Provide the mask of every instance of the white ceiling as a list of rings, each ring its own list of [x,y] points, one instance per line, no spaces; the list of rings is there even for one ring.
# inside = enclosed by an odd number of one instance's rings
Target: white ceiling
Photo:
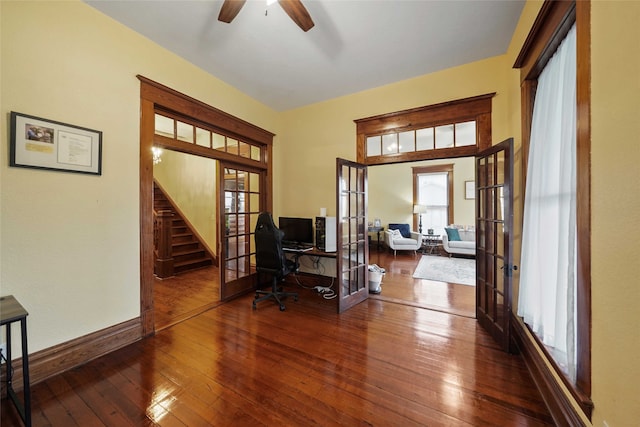
[[[249,0],[230,25],[216,20],[223,0],[124,0],[84,0],[90,5],[275,110],[282,111],[353,93],[505,53],[525,1],[502,0],[302,0],[316,26],[306,33],[299,29],[277,3],[267,7],[265,0]]]

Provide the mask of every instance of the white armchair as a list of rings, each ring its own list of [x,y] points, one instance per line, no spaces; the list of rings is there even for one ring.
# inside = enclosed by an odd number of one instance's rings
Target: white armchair
[[[385,242],[389,248],[394,251],[394,256],[396,256],[397,250],[409,250],[413,251],[415,256],[417,250],[421,249],[422,243],[422,236],[420,233],[411,231],[410,233],[411,237],[409,238],[403,237],[399,230],[385,230]]]

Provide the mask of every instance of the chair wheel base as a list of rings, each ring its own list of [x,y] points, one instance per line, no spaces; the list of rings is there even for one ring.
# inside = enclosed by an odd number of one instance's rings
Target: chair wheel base
[[[276,288],[271,290],[272,291],[260,290],[256,291],[255,298],[252,302],[253,309],[256,309],[258,302],[264,301],[269,299],[273,299],[278,304],[280,311],[285,311],[286,307],[282,300],[288,297],[292,297],[297,302],[299,297],[297,293],[291,292],[284,292],[281,287],[279,291],[277,287]]]

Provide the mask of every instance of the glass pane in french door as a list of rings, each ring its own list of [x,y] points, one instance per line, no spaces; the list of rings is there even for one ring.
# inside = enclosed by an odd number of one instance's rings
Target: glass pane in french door
[[[476,260],[476,316],[480,325],[487,330],[505,351],[509,351],[510,336],[511,286],[512,252],[513,200],[511,188],[513,180],[513,139],[508,139],[480,153],[476,158],[476,223],[477,237]]]

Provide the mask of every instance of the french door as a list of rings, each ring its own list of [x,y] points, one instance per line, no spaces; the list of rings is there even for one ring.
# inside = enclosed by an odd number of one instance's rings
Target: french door
[[[337,258],[336,267],[338,290],[338,312],[341,313],[368,298],[368,257],[367,198],[367,167],[361,164],[338,158],[336,165],[337,222]]]
[[[511,232],[513,225],[513,139],[508,139],[476,155],[476,288],[476,317],[481,326],[489,332],[505,351],[509,351],[512,285],[512,271],[518,267],[512,265],[512,257],[513,237]]]
[[[222,161],[219,170],[219,182],[221,182],[220,201],[219,225],[218,234],[219,238],[220,292],[221,300],[227,300],[251,290],[255,285],[255,245],[254,232],[258,216],[263,209],[264,203],[264,172],[257,170],[252,170]]]

